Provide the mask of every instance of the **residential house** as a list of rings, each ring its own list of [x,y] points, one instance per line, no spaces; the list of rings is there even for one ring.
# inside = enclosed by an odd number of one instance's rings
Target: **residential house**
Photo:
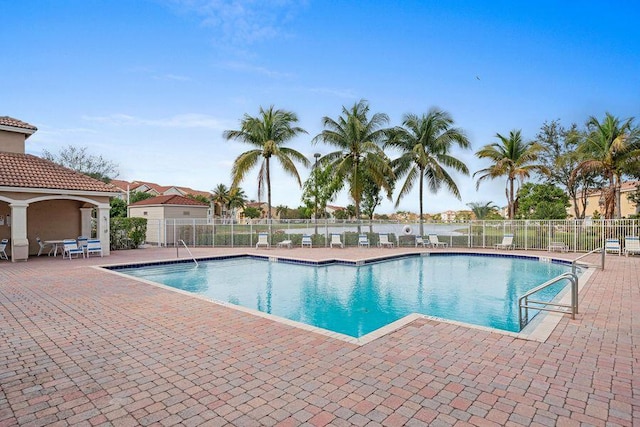
[[[628,195],[636,191],[640,183],[640,181],[628,181],[622,183],[620,191],[621,195],[620,199],[621,205],[621,216],[627,219],[630,215],[640,213],[640,206],[632,202],[628,199]],[[602,215],[604,210],[604,204],[603,193],[601,189],[591,191],[587,198],[587,204],[585,210],[585,217],[592,218],[596,210]],[[567,211],[571,215],[575,215],[573,206],[570,206]]]
[[[36,156],[24,153],[27,139],[37,131],[36,127],[23,121],[6,116],[0,116],[0,239],[5,238],[10,239],[9,251],[12,261],[28,259],[29,255],[37,254],[39,247],[36,241],[36,237],[46,240],[59,240],[67,238],[75,238],[80,235],[100,238],[104,255],[108,255],[110,246],[109,225],[110,197],[118,195],[118,190],[108,184]]]

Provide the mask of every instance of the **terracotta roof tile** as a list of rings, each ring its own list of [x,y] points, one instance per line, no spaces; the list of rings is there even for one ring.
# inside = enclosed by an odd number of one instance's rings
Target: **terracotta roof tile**
[[[178,195],[163,195],[139,201],[130,205],[131,206],[156,205],[184,205],[203,206],[208,207],[209,205],[193,199],[186,197]]]
[[[7,116],[0,116],[0,126],[6,126],[25,129],[33,131],[37,131],[36,127],[30,124],[14,118]]]
[[[0,152],[0,186],[30,188],[89,191],[94,192],[108,192],[117,193],[118,191],[115,187],[47,160],[28,154]]]

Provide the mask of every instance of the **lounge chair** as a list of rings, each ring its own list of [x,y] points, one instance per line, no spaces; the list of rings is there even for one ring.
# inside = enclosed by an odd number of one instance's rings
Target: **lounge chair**
[[[271,247],[268,241],[268,234],[266,233],[259,233],[258,236],[258,241],[256,244],[256,248],[257,250],[260,246],[264,246],[267,248]]]
[[[388,234],[379,234],[378,248],[379,247],[386,247],[393,248],[394,245],[393,242],[389,241],[389,239]]]
[[[92,254],[100,254],[101,257],[103,257],[103,253],[100,240],[96,239],[88,239],[87,241],[87,245],[85,250],[87,259]]]
[[[366,234],[360,234],[358,240],[358,246],[361,247],[370,247],[370,243],[368,238]]]
[[[75,239],[65,239],[63,242],[63,258],[68,257],[71,261],[72,255],[76,255],[77,258],[80,254],[84,259],[85,254],[83,249],[78,247],[77,243]]]
[[[51,247],[50,248],[48,252],[48,256],[49,254],[50,256],[54,249],[54,245],[50,243],[45,243],[39,238],[41,237],[36,237],[36,240],[39,246],[39,250],[37,256],[39,256],[44,252],[47,247]]]
[[[610,239],[606,239],[605,246],[605,252],[609,252],[616,253],[620,256],[622,251],[621,248],[620,241],[616,238],[608,238]]]
[[[0,259],[3,259],[8,260],[8,257],[6,251],[6,247],[8,243],[8,239],[5,238],[0,241]]]
[[[511,249],[515,249],[515,245],[513,243],[514,234],[504,234],[502,242],[495,245],[495,249],[503,249],[507,250]]]
[[[310,248],[312,248],[312,240],[310,235],[303,235],[301,245],[303,249],[306,245],[307,246]]]
[[[630,254],[640,254],[640,238],[636,236],[626,236],[625,239],[625,246],[624,251],[626,257]]]
[[[286,247],[290,249],[291,247],[292,249],[292,240],[284,240],[278,243],[277,242],[277,247],[280,248]]]
[[[564,242],[556,241],[551,241],[548,246],[548,250],[549,252],[554,251],[567,252],[569,251],[569,247]]]
[[[340,234],[334,234],[336,233],[332,234],[331,235],[330,247],[333,248],[334,246],[335,245],[341,247],[339,248],[344,248],[344,246],[340,238]]]
[[[421,246],[424,247],[428,246],[428,244],[424,239],[422,236],[416,236],[415,241],[415,247]]]
[[[429,243],[433,248],[441,247],[445,248],[449,245],[445,242],[440,242],[437,235],[435,234],[429,234]]]

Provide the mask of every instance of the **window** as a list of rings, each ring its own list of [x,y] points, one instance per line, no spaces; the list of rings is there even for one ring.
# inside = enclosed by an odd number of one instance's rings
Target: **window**
[[[183,216],[190,216],[190,211],[183,211]]]
[[[143,211],[143,216],[148,216],[148,212],[147,211]]]

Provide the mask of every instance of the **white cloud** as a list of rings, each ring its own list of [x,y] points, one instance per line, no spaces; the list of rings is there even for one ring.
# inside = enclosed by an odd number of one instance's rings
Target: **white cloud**
[[[188,81],[192,80],[189,77],[185,76],[168,73],[169,74],[158,75],[154,75],[154,79],[158,80],[173,81]]]
[[[264,75],[271,78],[289,78],[294,76],[290,73],[285,73],[276,71],[263,67],[241,62],[226,62],[221,64],[222,68],[235,71],[239,71],[251,73]]]
[[[226,43],[241,44],[250,44],[260,41],[287,36],[285,24],[291,20],[299,8],[305,5],[307,1],[283,0],[262,1],[248,0],[166,0],[165,2],[177,9],[179,13],[195,14],[200,17],[203,25],[213,28],[220,32],[222,38]]]
[[[226,121],[209,115],[194,113],[175,115],[167,118],[157,119],[149,119],[137,117],[125,114],[116,113],[106,116],[82,116],[83,120],[115,126],[146,126],[166,128],[202,128],[222,131],[229,128],[230,124]]]

